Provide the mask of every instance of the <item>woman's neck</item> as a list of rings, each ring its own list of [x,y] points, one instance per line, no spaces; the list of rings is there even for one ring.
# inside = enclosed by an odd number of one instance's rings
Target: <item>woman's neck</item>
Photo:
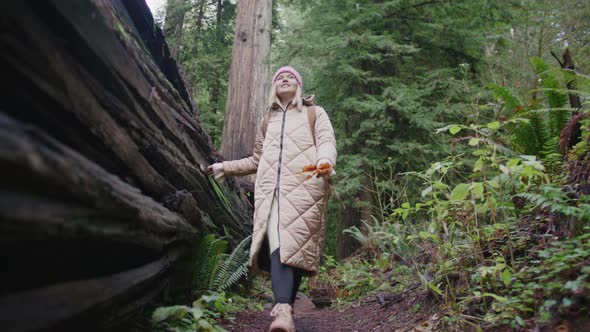
[[[281,107],[284,109],[286,109],[293,100],[291,99],[286,99],[284,100],[280,100]]]
[[[278,99],[280,103],[282,108],[285,109],[288,107],[289,103],[292,103],[295,96],[294,94],[279,94],[278,97]]]

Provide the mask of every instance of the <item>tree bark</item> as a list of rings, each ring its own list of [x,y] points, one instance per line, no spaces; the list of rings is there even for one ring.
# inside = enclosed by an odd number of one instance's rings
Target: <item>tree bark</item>
[[[196,23],[196,30],[199,37],[203,27],[204,13],[204,8],[206,4],[206,0],[201,0],[199,1],[198,2],[198,11]]]
[[[272,0],[240,0],[237,4],[236,26],[229,81],[228,95],[222,140],[222,156],[227,160],[239,159],[251,154],[258,125],[263,116],[267,101],[270,87],[270,46],[272,11]]]
[[[50,0],[40,2],[0,1],[0,57],[3,72],[2,79],[12,87],[0,93],[0,257],[4,265],[0,278],[0,321],[10,321],[10,330],[23,331],[78,326],[77,330],[94,330],[93,322],[107,322],[115,324],[165,293],[175,298],[189,294],[195,238],[202,233],[228,234],[234,245],[251,231],[252,208],[242,191],[232,179],[221,186],[206,174],[206,167],[221,158],[213,149],[211,139],[202,129],[181,71],[171,56],[161,30],[154,25],[150,11],[143,0],[81,1]]]
[[[78,331],[109,330],[121,320],[119,315],[145,306],[146,302],[154,299],[165,287],[166,279],[162,276],[168,269],[170,265],[175,263],[179,258],[178,250],[137,268],[107,276],[81,280],[70,281],[38,289],[24,291],[0,298],[0,319],[3,323],[3,329],[14,332],[44,330],[59,331]],[[123,310],[114,310],[108,315],[94,314],[102,308],[122,304]]]
[[[575,66],[574,64],[573,57],[567,48],[563,55],[562,69],[575,70]],[[579,95],[569,93],[569,99],[571,107],[579,110],[582,106],[581,101]],[[567,85],[567,89],[575,90],[574,82],[568,80]],[[578,113],[578,111],[575,111],[574,115]]]
[[[337,251],[338,259],[341,260],[353,254],[359,246],[358,241],[348,234],[343,233],[342,231],[353,226],[358,225],[361,217],[361,209],[351,206],[347,206],[346,210],[339,208],[340,215],[338,221],[338,249]]]
[[[579,111],[582,106],[581,100],[579,96],[570,92],[568,95],[571,108],[575,109],[572,113],[572,115],[569,121],[564,127],[560,133],[560,138],[559,142],[560,148],[565,157],[570,149],[580,141],[581,137],[581,130],[580,123],[581,115]],[[571,70],[571,71],[575,70],[574,60],[569,50],[567,48],[562,57],[563,61],[560,61],[556,54],[552,52],[551,53],[558,61],[562,69]],[[575,81],[569,80],[566,84],[568,90],[576,90]]]
[[[218,33],[219,33],[220,29],[221,21],[222,16],[223,8],[222,0],[217,0],[216,17],[216,25]],[[219,39],[219,34],[218,37]]]
[[[164,31],[165,35],[171,43],[171,54],[177,61],[179,58],[179,53],[181,45],[182,31],[186,13],[189,7],[186,3],[186,0],[167,0],[165,8],[166,14],[164,24]]]

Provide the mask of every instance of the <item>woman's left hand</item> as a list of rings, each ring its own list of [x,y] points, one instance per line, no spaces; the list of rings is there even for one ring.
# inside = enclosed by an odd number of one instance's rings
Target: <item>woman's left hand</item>
[[[321,165],[327,164],[330,165],[331,170],[329,172],[325,173],[321,174],[323,173],[318,174],[318,177],[325,176],[330,177],[336,174],[335,170],[334,170],[333,166],[329,160],[325,159],[321,159],[317,162],[316,166],[319,170],[321,167]]]

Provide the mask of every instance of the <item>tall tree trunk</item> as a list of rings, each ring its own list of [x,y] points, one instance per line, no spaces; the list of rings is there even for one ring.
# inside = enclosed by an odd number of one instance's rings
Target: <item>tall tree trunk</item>
[[[186,0],[169,0],[166,2],[165,11],[166,13],[164,25],[164,32],[170,44],[170,52],[174,59],[178,60],[179,52],[181,44],[182,30],[185,15],[189,7],[186,3]]]
[[[250,154],[254,143],[257,126],[263,115],[266,106],[268,92],[270,88],[270,40],[271,34],[272,0],[240,0],[237,4],[236,26],[229,82],[228,95],[222,140],[222,155],[227,160],[242,158]]]
[[[197,34],[200,38],[200,33],[202,30],[204,15],[204,8],[206,1],[207,0],[200,0],[198,6],[198,11],[196,25]]]
[[[567,48],[563,55],[563,62],[561,66],[564,69],[575,70],[575,66],[574,64],[573,57]],[[582,106],[581,101],[579,96],[571,93],[569,95],[569,99],[571,107],[577,109],[574,113],[574,115],[578,114],[579,110]],[[568,80],[567,84],[567,88],[571,90],[575,90],[574,82]]]
[[[222,0],[217,0],[217,7],[216,16],[217,30],[218,32],[221,30],[220,27],[222,17],[222,13],[223,7]]]
[[[560,147],[564,155],[575,145],[581,140],[581,129],[579,121],[581,120],[580,112],[579,111],[582,106],[580,96],[570,93],[568,95],[571,108],[576,110],[572,112],[572,116],[569,122],[563,129],[560,134]],[[575,67],[573,57],[567,48],[562,58],[564,60],[560,62],[556,55],[552,53],[554,57],[558,60],[562,69],[571,70],[575,70]],[[571,80],[566,83],[569,90],[575,90],[575,83]]]
[[[339,261],[353,254],[355,250],[359,247],[358,242],[351,236],[342,232],[344,230],[358,224],[358,222],[361,216],[361,212],[359,208],[347,206],[346,210],[342,209],[339,209],[340,215],[338,223],[338,245],[337,254]]]

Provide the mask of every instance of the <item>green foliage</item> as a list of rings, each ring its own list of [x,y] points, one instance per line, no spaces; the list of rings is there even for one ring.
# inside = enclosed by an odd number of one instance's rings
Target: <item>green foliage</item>
[[[459,152],[431,165],[425,171],[404,173],[404,181],[395,180],[399,187],[421,187],[420,196],[407,194],[398,200],[397,208],[377,210],[390,213],[380,223],[373,217],[373,224],[365,223],[364,229],[352,228],[346,231],[363,244],[361,248],[376,257],[383,253],[404,256],[415,261],[413,272],[431,294],[441,299],[448,311],[445,320],[451,327],[509,325],[514,328],[527,325],[532,316],[539,322],[549,321],[557,311],[565,314],[563,304],[584,310],[583,304],[571,292],[585,293],[587,274],[577,274],[568,281],[550,281],[548,275],[557,277],[561,271],[539,270],[539,266],[549,261],[536,261],[532,264],[522,257],[534,256],[533,241],[534,233],[523,232],[519,219],[528,214],[549,213],[577,219],[579,228],[587,224],[589,208],[587,197],[573,198],[558,186],[548,184],[550,180],[542,161],[532,155],[520,155],[507,146],[504,137],[507,129],[525,120],[516,117],[503,122],[494,121],[484,124],[448,125],[439,129],[438,133],[448,133],[461,139],[454,140],[464,142],[468,150],[456,148]],[[375,290],[375,278],[366,275],[371,269],[357,262],[354,276],[360,281],[349,285],[369,292]],[[581,269],[590,253],[583,245],[578,245],[576,253],[565,254],[561,257]],[[538,286],[531,283],[531,276],[523,277],[524,271],[534,271]],[[551,300],[539,303],[541,289]],[[392,239],[396,239],[395,245],[383,245]],[[497,88],[498,94],[506,94],[507,90]],[[588,241],[584,236],[575,241]],[[576,291],[567,290],[566,284]],[[557,260],[552,263],[557,268]]]
[[[559,187],[549,185],[541,187],[540,193],[524,193],[517,195],[526,199],[532,203],[535,208],[548,209],[553,213],[561,214],[565,216],[578,218],[584,222],[590,222],[590,196],[584,195],[575,199],[568,197],[568,194]]]
[[[495,84],[489,84],[488,87],[493,93],[495,98],[502,103],[502,111],[510,115],[515,114],[513,117],[526,120],[517,122],[507,128],[512,135],[511,142],[518,152],[531,155],[539,155],[548,139],[548,129],[546,123],[538,112],[530,112],[530,107],[524,104],[514,91],[506,87]]]
[[[195,268],[193,274],[193,287],[197,292],[204,293],[205,291],[212,290],[213,282],[218,274],[222,261],[223,255],[227,249],[228,244],[227,241],[221,238],[217,239],[214,234],[209,234],[199,239],[197,246],[197,257],[195,261]]]
[[[356,225],[342,231],[346,234],[349,234],[361,244],[361,249],[366,252],[372,253],[379,252],[388,252],[390,246],[397,244],[400,240],[394,229],[388,229],[388,224],[379,222],[378,218],[371,216],[373,222],[371,225],[366,221],[362,221],[365,227],[361,230]]]
[[[516,122],[507,127],[510,142],[514,149],[520,153],[535,155],[542,159],[546,165],[555,173],[559,173],[563,163],[563,157],[559,148],[559,138],[562,131],[570,119],[572,111],[578,111],[569,107],[568,93],[580,95],[584,98],[590,97],[590,86],[588,78],[583,75],[570,70],[563,70],[551,67],[541,58],[533,57],[531,61],[539,80],[541,88],[539,91],[543,93],[544,104],[538,100],[534,100],[529,104],[524,104],[514,91],[506,87],[495,84],[488,85],[488,87],[502,104],[502,112],[513,118],[525,120]],[[566,82],[577,89],[574,91],[565,89]]]
[[[506,286],[510,286],[501,291],[506,296],[494,298],[490,305],[494,311],[485,316],[485,320],[491,323],[509,325],[513,327],[526,326],[524,318],[534,317],[537,322],[541,324],[550,322],[556,314],[566,314],[573,311],[586,312],[589,308],[585,299],[590,289],[590,267],[588,263],[590,258],[590,229],[586,228],[585,233],[568,240],[553,242],[546,248],[536,253],[532,253],[528,261],[520,261],[518,265],[523,266],[510,279]]]
[[[394,173],[423,167],[442,156],[446,149],[434,133],[435,129],[451,121],[462,122],[472,114],[472,108],[464,96],[478,93],[479,88],[473,80],[473,73],[485,69],[482,60],[485,40],[478,31],[490,28],[490,20],[479,16],[466,19],[465,12],[489,11],[495,14],[502,11],[502,7],[485,1],[462,2],[453,4],[416,1],[386,1],[380,2],[331,0],[307,3],[304,11],[285,15],[289,29],[283,42],[275,46],[279,55],[275,61],[279,64],[293,63],[303,74],[308,86],[318,97],[319,103],[328,110],[338,138],[339,156],[339,191],[351,200],[367,185],[367,169],[374,170],[380,178],[393,167]]]
[[[195,269],[193,275],[193,286],[196,292],[201,294],[207,291],[222,292],[230,287],[246,274],[248,267],[249,252],[248,251],[251,240],[251,235],[240,242],[229,255],[225,254],[228,245],[227,241],[221,238],[217,239],[212,233],[201,238],[198,243],[197,248],[198,255],[195,264]]]
[[[540,58],[532,57],[531,62],[540,80],[547,103],[548,108],[553,109],[549,114],[548,122],[550,135],[554,137],[559,135],[559,134],[570,118],[570,111],[566,109],[559,109],[562,108],[567,107],[568,101],[567,90],[559,88],[566,85],[559,81],[560,72],[553,69],[545,62]]]
[[[212,234],[201,237],[196,246],[197,256],[193,273],[193,285],[195,292],[199,297],[191,307],[180,305],[156,308],[152,316],[152,321],[156,327],[166,330],[183,331],[226,331],[216,324],[216,320],[222,316],[235,312],[239,308],[244,308],[243,304],[235,304],[233,298],[227,298],[224,291],[228,289],[247,273],[248,267],[248,250],[251,239],[251,235],[240,242],[229,255],[225,253],[229,242],[221,238],[217,238]]]
[[[573,185],[564,191],[561,180],[568,177],[558,139],[573,110],[569,108],[567,94],[580,96],[586,108],[590,97],[590,79],[585,75],[553,66],[548,50],[563,52],[564,41],[579,50],[585,50],[588,6],[577,0],[566,4],[555,1],[496,2],[484,1],[441,2],[419,1],[291,1],[287,3],[301,7],[285,14],[285,38],[275,45],[276,65],[291,64],[300,69],[307,85],[330,114],[339,142],[338,189],[350,205],[372,214],[370,219],[361,221],[344,231],[362,245],[352,260],[338,263],[328,259],[319,279],[339,289],[340,300],[356,299],[380,289],[394,274],[383,276],[379,267],[385,256],[411,263],[413,268],[399,274],[419,281],[441,304],[449,330],[479,330],[504,324],[517,330],[559,315],[588,309],[572,297],[586,295],[587,274],[579,272],[588,261],[586,253],[562,253],[554,263],[536,257],[547,249],[547,241],[556,241],[554,230],[577,219],[577,236],[587,233],[588,198],[571,194]],[[577,269],[571,280],[553,272],[560,259]],[[586,160],[588,147],[586,138],[570,151],[573,160]],[[582,51],[575,53],[576,66],[587,66],[589,57]],[[496,82],[483,91],[481,82]],[[530,283],[539,276],[538,286]],[[587,139],[587,127],[581,132]],[[369,195],[367,203],[359,200]]]
[[[182,305],[178,305],[166,307],[160,307],[155,310],[152,315],[152,322],[155,328],[167,331],[190,332],[188,331],[205,332],[222,332],[227,331],[216,324],[215,319],[225,312],[225,307],[227,300],[224,293],[214,293],[210,295],[204,295],[193,303],[191,307]]]
[[[332,256],[325,256],[325,261],[320,270],[320,274],[310,281],[313,287],[319,285],[336,290],[336,298],[335,305],[347,305],[369,295],[373,295],[380,291],[387,292],[395,292],[403,290],[406,286],[412,282],[413,271],[404,265],[399,264],[395,261],[393,256],[386,252],[381,252],[376,256],[372,256],[365,259],[360,257],[340,263],[336,262]]]
[[[229,255],[225,258],[221,267],[211,285],[210,289],[216,291],[221,292],[227,289],[237,282],[242,277],[247,273],[249,265],[248,266],[249,256],[249,246],[251,242],[251,235],[240,242]]]
[[[210,2],[203,0],[168,0],[166,5],[165,20],[161,18],[169,28],[165,30],[168,43],[173,48],[179,49],[178,60],[182,67],[189,84],[192,88],[193,98],[196,102],[199,110],[199,118],[203,126],[218,147],[220,145],[226,104],[229,72],[231,61],[231,49],[233,44],[234,24],[236,9],[235,1],[227,0]],[[180,28],[167,22],[170,20],[180,23]]]

